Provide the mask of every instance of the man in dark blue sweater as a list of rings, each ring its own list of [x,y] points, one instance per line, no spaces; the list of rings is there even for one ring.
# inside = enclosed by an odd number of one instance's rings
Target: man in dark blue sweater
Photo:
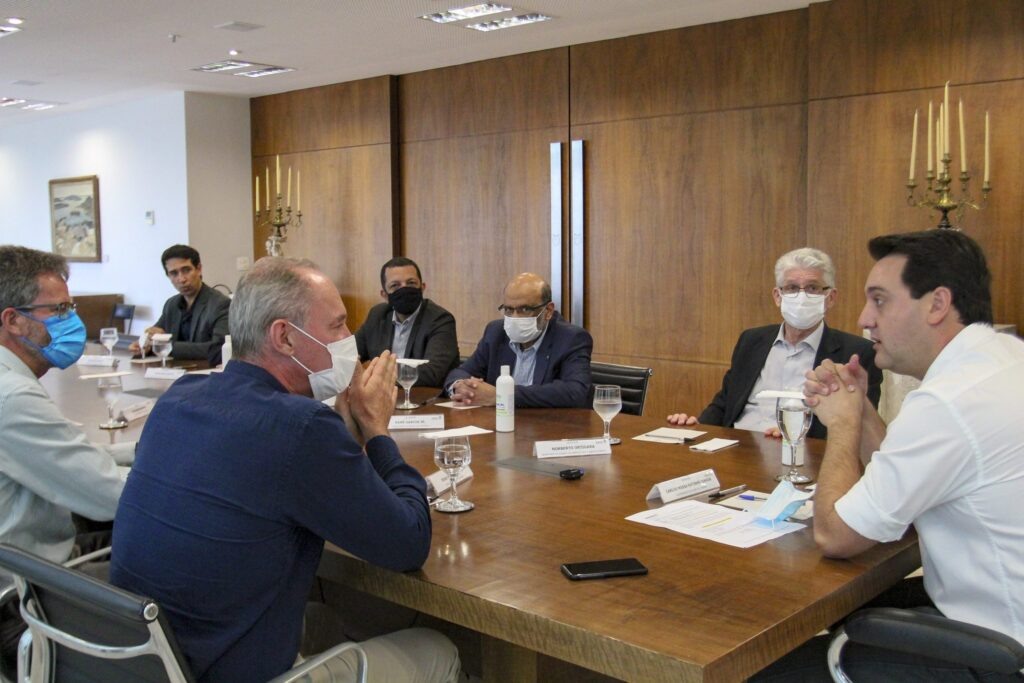
[[[223,373],[182,378],[160,399],[147,422],[115,520],[111,580],[115,584],[155,599],[167,613],[179,643],[199,681],[265,681],[289,669],[299,650],[306,601],[326,540],[365,560],[400,572],[419,568],[429,553],[431,525],[423,477],[405,462],[387,430],[395,399],[395,357],[387,351],[360,370],[343,303],[335,286],[310,262],[270,258],[259,261],[239,284],[229,317],[235,356]],[[450,642],[433,631],[417,629],[375,638],[365,643],[372,678],[417,681],[452,681],[459,675],[459,656]],[[336,395],[334,411],[320,401]]]

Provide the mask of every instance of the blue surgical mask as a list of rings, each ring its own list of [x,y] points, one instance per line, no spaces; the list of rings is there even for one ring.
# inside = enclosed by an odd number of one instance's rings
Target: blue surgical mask
[[[20,314],[44,324],[51,339],[47,346],[41,347],[25,337],[21,337],[22,341],[39,351],[50,364],[60,369],[66,369],[75,363],[84,353],[86,341],[86,329],[81,319],[73,312],[63,319],[59,316],[55,315],[41,321],[19,312]]]

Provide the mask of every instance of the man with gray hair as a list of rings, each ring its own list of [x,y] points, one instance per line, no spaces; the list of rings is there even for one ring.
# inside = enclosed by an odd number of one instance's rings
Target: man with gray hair
[[[369,562],[398,571],[417,570],[428,556],[432,532],[424,478],[405,462],[387,430],[395,401],[396,358],[389,350],[360,368],[343,301],[333,283],[310,261],[264,257],[240,280],[229,314],[234,356],[222,373],[180,378],[155,405],[140,440],[137,458],[117,512],[110,580],[115,584],[155,599],[167,613],[176,638],[198,681],[267,681],[290,668],[299,652],[305,606],[326,540]],[[461,670],[456,649],[443,635],[426,629],[407,629],[363,642],[373,680],[454,681]],[[355,660],[344,656],[330,660],[331,680],[352,681]],[[334,398],[333,410],[322,402]]]
[[[829,328],[824,322],[825,313],[834,305],[838,295],[835,285],[835,271],[831,258],[820,250],[805,247],[788,252],[779,258],[774,267],[775,283],[772,296],[782,315],[783,323],[748,329],[741,334],[733,352],[731,366],[724,377],[721,389],[699,416],[678,413],[668,416],[668,421],[676,426],[700,423],[752,430],[763,430],[767,434],[778,436],[773,402],[759,402],[754,397],[762,390],[802,389],[805,373],[827,360],[844,364],[856,353],[869,378],[868,397],[877,407],[882,376],[874,364],[874,353],[871,343],[863,338]],[[809,437],[824,438],[828,432],[815,416],[808,433]]]
[[[52,367],[68,368],[84,353],[86,329],[77,315],[67,287],[68,267],[64,257],[19,246],[0,246],[0,541],[23,549],[57,563],[67,561],[77,546],[88,552],[98,539],[77,538],[72,512],[97,521],[112,520],[127,470],[116,463],[130,463],[134,455],[135,442],[106,447],[89,442],[85,434],[66,420],[38,381]],[[0,649],[3,655],[0,670],[13,677],[14,657],[17,640],[24,627],[13,602],[0,613]]]

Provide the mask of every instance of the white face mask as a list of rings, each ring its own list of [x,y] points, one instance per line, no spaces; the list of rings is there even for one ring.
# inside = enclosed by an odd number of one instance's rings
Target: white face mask
[[[345,339],[325,344],[318,340],[301,328],[289,322],[291,326],[325,348],[330,353],[332,360],[332,366],[323,370],[314,372],[292,355],[292,360],[309,373],[310,386],[315,399],[321,401],[333,397],[348,388],[354,373],[355,366],[358,362],[358,352],[355,335],[351,335]]]
[[[538,338],[542,331],[538,326],[539,317],[545,314],[545,310],[542,310],[537,316],[529,317],[518,317],[504,316],[504,330],[511,341],[522,344],[531,342]]]
[[[828,294],[810,295],[802,291],[794,297],[781,296],[781,302],[780,306],[782,315],[786,323],[795,329],[802,330],[810,329],[818,325],[824,317],[825,311],[825,299]]]

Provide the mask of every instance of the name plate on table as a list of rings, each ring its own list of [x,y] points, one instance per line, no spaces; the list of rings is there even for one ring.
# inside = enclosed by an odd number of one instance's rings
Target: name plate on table
[[[181,377],[185,374],[186,370],[182,368],[147,368],[144,378],[149,379],[175,380]]]
[[[722,438],[714,438],[689,447],[694,451],[705,452],[712,453],[733,446],[739,443],[739,440],[734,440]]]
[[[121,418],[129,422],[148,416],[151,412],[155,404],[155,400],[150,399],[141,401],[126,407],[120,413]]]
[[[719,490],[720,485],[712,468],[656,484],[646,496],[647,500],[659,499],[665,503],[713,492]]]
[[[389,425],[389,430],[439,429],[444,430],[444,414],[425,414],[423,415],[394,415],[390,418]]]
[[[111,371],[109,372],[105,372],[86,374],[80,375],[78,379],[84,380],[99,379],[101,378],[129,376],[133,373],[126,371]]]
[[[451,486],[450,478],[446,472],[439,470],[425,477],[428,485],[428,493],[438,496],[449,490]],[[465,481],[473,477],[473,473],[468,465],[462,468],[456,480],[456,484],[461,484]]]
[[[604,437],[592,439],[579,439],[548,441],[536,441],[534,447],[534,455],[538,458],[550,458],[597,455],[611,455],[611,448],[610,444]]]
[[[77,362],[77,365],[86,366],[111,367],[116,364],[117,358],[110,355],[82,355]]]

